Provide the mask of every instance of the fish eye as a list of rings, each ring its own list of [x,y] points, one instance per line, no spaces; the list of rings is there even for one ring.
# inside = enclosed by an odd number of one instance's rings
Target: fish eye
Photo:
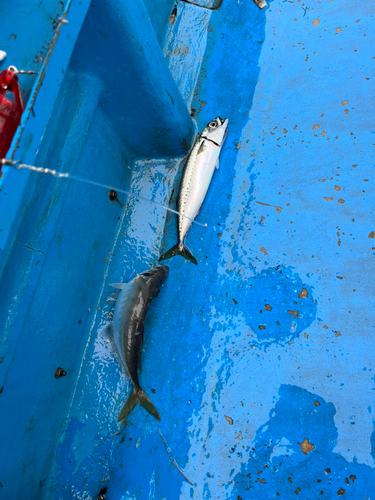
[[[214,128],[216,127],[216,123],[217,122],[213,121],[209,123],[209,127]]]

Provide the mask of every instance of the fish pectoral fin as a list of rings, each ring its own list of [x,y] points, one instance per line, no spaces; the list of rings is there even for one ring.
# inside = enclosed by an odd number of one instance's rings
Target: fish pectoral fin
[[[126,285],[126,283],[112,283],[108,285],[111,286],[117,289],[123,289]]]
[[[204,152],[207,148],[207,146],[205,144],[205,140],[202,140],[201,144],[197,153],[197,156],[203,153],[204,153]]]
[[[114,335],[113,323],[111,322],[104,327],[104,333],[107,340],[110,346],[112,352],[116,360],[122,369],[125,375],[128,376],[128,371],[124,362],[122,359],[120,354],[117,348]]]

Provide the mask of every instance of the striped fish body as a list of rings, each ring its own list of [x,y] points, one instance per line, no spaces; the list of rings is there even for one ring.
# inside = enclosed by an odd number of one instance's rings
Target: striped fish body
[[[214,173],[215,169],[218,165],[218,161],[221,148],[214,143],[207,139],[200,137],[194,146],[186,165],[179,196],[178,211],[187,217],[179,216],[178,227],[179,242],[182,243],[185,239],[194,219],[198,214],[206,195]]]
[[[180,213],[178,221],[178,230],[179,242],[159,258],[159,262],[179,254],[194,264],[198,264],[191,252],[184,243],[185,239],[194,219],[198,214],[206,195],[215,170],[219,165],[219,155],[227,133],[228,124],[228,120],[217,117],[207,125],[196,142],[189,156],[184,172],[179,195],[178,210]]]

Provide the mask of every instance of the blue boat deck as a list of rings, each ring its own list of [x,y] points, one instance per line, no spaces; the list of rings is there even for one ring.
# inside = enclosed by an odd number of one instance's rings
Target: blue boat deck
[[[372,499],[375,481],[374,383],[373,362],[374,341],[373,264],[375,241],[372,145],[373,15],[370,3],[334,1],[311,4],[274,0],[262,11],[252,1],[224,1],[217,11],[178,1],[175,14],[173,1],[137,1],[128,6],[117,0],[73,1],[37,98],[11,151],[13,159],[62,171],[134,193],[113,202],[102,187],[14,169],[5,171],[0,199],[2,273],[1,278],[0,402],[2,406],[0,496],[8,500],[25,498],[95,500],[101,492],[106,500],[265,499]],[[182,170],[195,133],[217,115],[229,119],[229,132],[210,188],[197,220],[208,227],[193,224],[186,242],[199,263],[197,267],[178,256],[168,261],[170,274],[146,317],[141,383],[161,415],[159,428],[178,465],[195,485],[191,486],[170,462],[155,420],[138,405],[123,426],[116,418],[133,385],[123,375],[108,345],[104,329],[111,320],[117,292],[108,284],[127,280],[157,262],[160,254],[177,242],[177,218],[158,206],[138,199],[139,195],[175,209]],[[10,41],[3,66],[29,64],[36,48]],[[53,377],[57,366],[67,371],[63,378]],[[37,81],[26,90],[32,98]]]

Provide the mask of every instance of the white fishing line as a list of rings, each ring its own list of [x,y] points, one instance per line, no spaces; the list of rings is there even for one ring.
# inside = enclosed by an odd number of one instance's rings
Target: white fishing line
[[[116,187],[74,175],[72,175],[66,172],[59,172],[55,170],[23,164],[18,161],[16,161],[5,159],[1,159],[0,164],[20,170],[24,168],[39,173],[50,174],[58,178],[69,179],[111,190],[131,196],[133,196],[137,199],[145,201],[185,218],[198,225],[206,228],[208,223],[202,224],[174,209],[143,196],[121,188]]]

